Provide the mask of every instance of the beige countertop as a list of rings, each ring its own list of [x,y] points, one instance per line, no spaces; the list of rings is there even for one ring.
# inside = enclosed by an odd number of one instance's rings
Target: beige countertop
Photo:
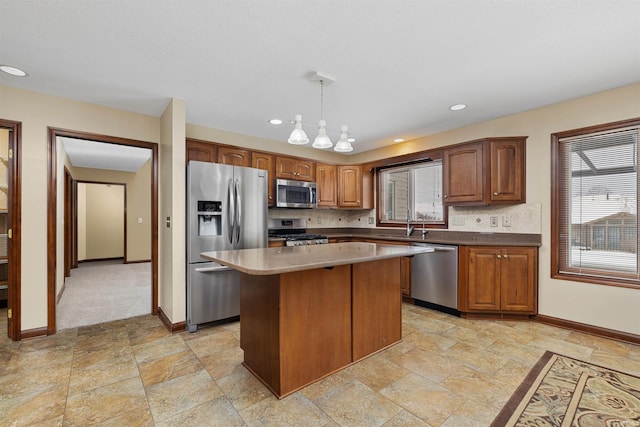
[[[245,249],[207,252],[201,253],[203,257],[227,266],[242,272],[254,275],[268,275],[357,263],[395,257],[409,256],[431,251],[427,248],[411,246],[358,242],[341,243],[286,247]]]

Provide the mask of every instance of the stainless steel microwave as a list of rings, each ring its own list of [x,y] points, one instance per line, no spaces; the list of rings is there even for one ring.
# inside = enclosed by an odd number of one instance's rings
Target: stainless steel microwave
[[[293,208],[317,208],[317,184],[314,182],[299,181],[276,179],[276,207]]]

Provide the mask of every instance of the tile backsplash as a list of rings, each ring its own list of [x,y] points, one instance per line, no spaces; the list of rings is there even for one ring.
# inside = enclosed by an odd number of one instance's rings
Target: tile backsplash
[[[449,207],[449,230],[457,231],[508,233],[541,234],[541,204],[519,204],[506,206],[454,207]],[[307,228],[375,228],[375,222],[376,210],[301,209],[287,209],[271,208],[268,212],[269,218],[303,218],[307,220]],[[495,225],[492,227],[492,218]]]
[[[454,231],[468,231],[504,233],[516,233],[541,234],[541,204],[519,204],[517,205],[500,206],[462,207],[449,207],[449,225],[448,229]]]
[[[271,208],[268,212],[269,218],[303,218],[307,220],[307,228],[337,228],[346,227],[375,228],[375,210],[349,210],[327,209],[285,209]],[[372,217],[372,224],[368,223]]]

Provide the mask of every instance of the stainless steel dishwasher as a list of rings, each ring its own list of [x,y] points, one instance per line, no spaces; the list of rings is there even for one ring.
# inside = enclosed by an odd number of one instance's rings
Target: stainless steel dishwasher
[[[443,307],[453,310],[441,310],[448,312],[457,312],[458,286],[458,247],[454,245],[449,245],[425,243],[413,243],[411,245],[432,248],[432,252],[415,255],[411,262],[411,298],[430,304],[436,304],[436,308]]]

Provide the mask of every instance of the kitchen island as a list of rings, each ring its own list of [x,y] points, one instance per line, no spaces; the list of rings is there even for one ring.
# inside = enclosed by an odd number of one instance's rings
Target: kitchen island
[[[401,341],[401,320],[400,258],[428,251],[427,248],[369,243],[350,242],[333,244],[207,252],[202,256],[240,271],[242,276],[240,325],[241,333],[241,347],[244,352],[244,365],[280,399],[355,362]]]

